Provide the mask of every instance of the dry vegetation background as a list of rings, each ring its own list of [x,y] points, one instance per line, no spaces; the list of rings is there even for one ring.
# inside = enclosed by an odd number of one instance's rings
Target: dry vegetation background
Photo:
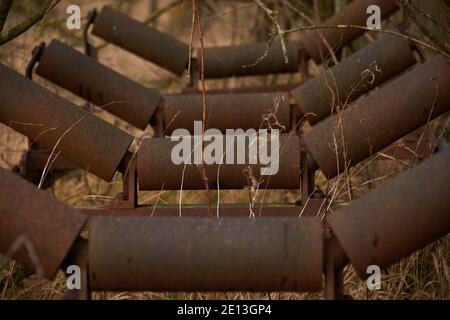
[[[79,4],[82,10],[83,24],[89,10],[108,4],[142,21],[147,22],[189,44],[192,13],[191,1],[160,0],[98,1],[62,0],[44,19],[24,34],[0,47],[0,61],[24,74],[33,47],[41,41],[49,42],[53,38],[58,38],[82,51],[82,30],[70,31],[65,28],[66,9],[69,4]],[[382,288],[378,291],[369,291],[350,266],[345,269],[345,292],[358,299],[450,299],[450,240],[448,236],[383,271]],[[237,44],[268,40],[271,25],[264,12],[253,2],[199,0],[198,4],[202,13],[205,46]],[[179,92],[187,82],[186,77],[177,77],[117,47],[107,44],[92,36],[91,41],[100,48],[99,58],[101,62],[145,86],[158,89],[162,92]],[[434,44],[445,52],[449,52],[450,8],[449,0],[416,1],[402,0],[410,21],[408,30],[416,37]],[[30,275],[19,265],[0,257],[0,299],[57,299],[63,295],[66,280],[61,272],[54,281],[43,280]],[[78,170],[57,178],[54,185],[48,191],[67,204],[73,206],[87,206],[102,205],[121,190],[120,176],[115,177],[114,183],[108,184],[84,171]],[[350,197],[354,198],[374,188],[398,171],[415,164],[393,159],[377,159],[357,165],[351,172],[360,172],[347,181],[327,181],[318,172],[316,185],[324,195],[332,184],[349,182],[352,188],[350,196],[347,191],[337,195],[334,200],[348,202]],[[217,293],[138,293],[122,292],[118,293],[94,293],[93,299],[254,299],[316,299],[321,297],[321,293],[247,293],[243,292]],[[280,24],[284,29],[308,24],[298,12],[305,14],[314,22],[319,22],[342,8],[349,0],[302,1],[290,0],[264,1],[279,12]],[[0,124],[0,167],[12,168],[28,148],[26,139]],[[207,89],[218,88],[289,83],[301,80],[298,74],[206,81]],[[5,27],[5,31],[34,12],[44,1],[31,0],[27,1],[15,1]],[[139,203],[151,205],[177,204],[180,194],[176,191],[140,192]],[[292,203],[301,201],[300,192],[279,190],[257,194],[256,203]],[[448,114],[431,123],[426,135],[432,145],[448,141],[447,129],[449,124]],[[247,190],[235,191],[220,191],[221,203],[248,203],[249,197]],[[133,128],[99,109],[97,115],[139,137],[153,135],[150,126],[144,133]],[[79,105],[84,105],[84,101],[36,76],[35,81]],[[338,59],[342,59],[374,39],[375,35],[365,35],[343,50]],[[202,204],[206,201],[205,192],[183,191],[183,203]],[[383,28],[390,28],[402,20],[403,15],[400,11],[383,24]],[[307,69],[311,75],[320,74],[321,68],[310,61]],[[213,204],[217,199],[217,190],[211,193]],[[299,34],[291,34],[289,40],[298,39]],[[194,45],[198,48],[198,39],[194,39]],[[425,57],[431,53],[424,51]]]

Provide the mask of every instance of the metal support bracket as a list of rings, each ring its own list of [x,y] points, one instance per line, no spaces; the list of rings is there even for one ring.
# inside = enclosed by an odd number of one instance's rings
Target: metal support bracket
[[[32,56],[26,68],[26,77],[30,79],[32,79],[33,70],[35,65],[40,59],[45,49],[45,42],[40,42],[37,46],[33,48],[32,52]]]
[[[132,209],[136,208],[138,204],[137,195],[137,163],[136,154],[128,153],[124,158],[123,164],[120,170],[122,172],[123,178],[122,182],[123,186],[123,191],[116,196],[109,204],[108,207],[114,209]]]
[[[87,22],[84,28],[83,29],[83,39],[85,55],[92,57],[97,60],[97,51],[95,47],[89,42],[89,36],[88,32],[90,27],[94,22],[97,15],[97,9],[90,10],[87,16]]]

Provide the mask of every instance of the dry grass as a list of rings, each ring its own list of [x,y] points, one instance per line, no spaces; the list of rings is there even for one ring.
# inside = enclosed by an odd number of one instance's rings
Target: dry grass
[[[450,299],[450,237],[446,236],[382,272],[382,289],[377,291],[367,291],[365,284],[350,266],[345,269],[345,292],[358,299]],[[266,40],[269,22],[258,6],[235,2],[225,5],[209,0],[210,7],[202,13],[205,46],[244,43]],[[327,182],[321,173],[316,173],[316,183],[322,193],[333,201],[347,201],[370,191],[402,169],[413,164],[392,159],[382,160],[380,156],[348,169],[342,176]],[[50,13],[44,22],[34,27],[26,34],[0,48],[0,61],[23,73],[32,47],[42,40],[47,41],[54,37],[66,39],[69,44],[81,47],[81,31],[66,31],[64,26],[65,7],[75,2],[62,0],[58,7]],[[24,268],[0,256],[0,299],[56,299],[62,296],[65,286],[64,274],[60,273],[53,282],[27,275]],[[74,171],[58,179],[50,190],[57,198],[71,206],[103,205],[121,191],[120,177],[116,176],[110,185],[84,171]],[[163,92],[177,92],[188,80],[175,77],[160,69],[109,44],[100,51],[100,61],[148,87],[157,88]],[[117,293],[94,293],[94,299],[255,299],[321,299],[321,293],[253,293],[240,292],[218,293],[183,293],[121,292]],[[247,190],[211,190],[209,195],[213,209],[217,203],[246,203],[256,210],[261,203],[293,203],[299,200],[299,190],[288,191],[260,189],[260,182],[252,180],[249,173],[251,187]],[[139,202],[154,207],[166,204],[204,204],[207,200],[207,193],[200,191],[161,191],[139,192]],[[191,21],[191,3],[187,0],[183,5],[166,12],[155,23],[159,29],[167,31],[189,44]],[[0,167],[10,168],[20,160],[20,156],[27,148],[27,142],[25,138],[0,124]],[[294,82],[301,80],[299,75],[270,76],[206,81],[206,89]],[[144,20],[150,16],[148,0],[134,1],[115,1],[115,4],[139,19]],[[100,110],[97,115],[139,137],[152,136],[152,129],[141,132]],[[296,13],[283,6],[278,21],[283,28],[303,23]],[[35,81],[81,105],[82,100],[36,77]],[[74,1],[82,5],[83,16],[93,7],[112,2],[104,0],[89,1]],[[16,7],[5,28],[19,19],[30,9]],[[431,129],[438,137],[442,121],[434,121]],[[313,74],[318,74],[321,70],[311,62],[307,69]],[[159,0],[158,5],[162,7],[172,1]],[[334,108],[340,110],[345,108],[345,103]],[[94,41],[98,46],[103,43],[94,37]],[[361,38],[358,43],[367,41]]]

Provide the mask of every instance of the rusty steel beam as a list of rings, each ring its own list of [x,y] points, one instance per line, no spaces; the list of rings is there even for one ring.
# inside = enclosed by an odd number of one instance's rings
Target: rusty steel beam
[[[49,149],[54,149],[54,156],[59,155],[105,180],[110,181],[133,140],[132,136],[71,103],[5,66],[0,63],[0,122],[25,135],[31,140]]]
[[[355,99],[403,71],[414,64],[416,61],[407,40],[391,35],[385,35],[378,40],[355,53],[330,69],[325,71],[319,76],[312,78],[292,91],[291,93],[297,105],[311,124],[315,124],[328,116],[338,108],[342,108]]]
[[[49,194],[37,188],[23,179],[9,171],[0,168],[0,252],[26,265],[30,270],[50,279],[55,276],[62,263],[87,220],[87,216],[57,201]]]
[[[327,178],[332,178],[344,171],[346,167],[354,165],[374,154],[448,110],[450,106],[450,66],[442,56],[436,56],[425,63],[416,67],[411,71],[375,92],[359,100],[341,113],[329,117],[315,126],[303,136],[309,151]]]
[[[208,217],[208,207],[204,205],[195,205],[183,204],[182,208],[178,205],[153,205],[149,204],[140,206],[136,208],[130,209],[117,208],[113,207],[107,208],[84,208],[86,207],[75,208],[80,212],[89,216],[108,216],[131,217]],[[304,205],[287,205],[273,204],[255,205],[253,212],[256,217],[314,217],[318,216],[319,212],[325,208],[327,204],[325,199],[311,199]],[[251,216],[248,203],[236,204],[220,204],[219,209],[215,205],[212,207],[213,217],[247,217]],[[341,206],[338,204],[333,204],[331,208],[336,209]]]
[[[248,93],[262,93],[285,92],[289,92],[296,88],[303,83],[297,82],[293,83],[270,85],[254,86],[242,87],[238,87],[218,89],[208,89],[206,94],[225,94]],[[187,88],[183,88],[182,94],[201,94],[201,91],[197,88],[189,87],[185,87]]]
[[[249,174],[248,165],[249,161],[248,152],[244,164],[237,164],[236,150],[237,146],[236,139],[234,144],[230,143],[229,151],[233,145],[235,152],[232,164],[226,164],[225,157],[221,164],[206,164],[205,169],[209,187],[213,189],[219,188],[224,189],[240,189],[253,184],[248,180],[253,177],[260,184],[259,189],[298,189],[300,185],[300,161],[299,140],[297,136],[286,135],[280,135],[279,169],[276,175],[260,176],[260,168],[265,167],[258,160],[257,164],[250,165],[253,174]],[[171,158],[171,153],[175,145],[179,143],[168,138],[150,138],[143,141],[137,153],[137,166],[140,190],[200,190],[205,188],[205,181],[198,164],[174,164]],[[186,137],[189,141],[193,151],[197,140],[201,141],[201,137]],[[249,150],[248,138],[246,140],[246,150]],[[205,148],[212,143],[205,140]],[[223,146],[224,151],[226,142],[224,137]],[[200,142],[197,147],[201,151]]]
[[[398,261],[402,258],[425,246],[432,241],[450,232],[450,198],[448,193],[450,177],[450,148],[434,155],[414,168],[400,174],[374,191],[352,202],[328,217],[327,221],[352,264],[362,278],[367,278],[366,268],[371,265],[386,267]]]
[[[143,130],[147,127],[162,98],[156,90],[146,88],[109,68],[106,67],[95,60],[62,43],[57,40],[53,40],[44,50],[40,59],[39,65],[36,69],[36,73],[48,80],[73,93],[96,105],[127,122]]]
[[[366,31],[362,29],[350,28],[331,28],[327,29],[322,29],[307,31],[300,41],[305,48],[311,58],[317,63],[321,63],[329,54],[330,47],[334,51],[338,51],[340,47],[347,45]],[[366,10],[371,5],[376,5],[380,7],[381,11],[381,19],[385,18],[395,12],[398,8],[396,0],[355,0],[341,11],[336,14],[320,25],[326,26],[355,25],[366,27],[366,21],[368,17]]]
[[[137,55],[166,69],[178,75],[182,75],[188,64],[189,58],[189,46],[186,44],[141,22],[135,20],[124,14],[114,10],[105,5],[97,15],[94,22],[92,33],[97,36]]]
[[[322,285],[323,245],[321,221],[313,218],[263,218],[259,219],[237,218],[228,219],[190,218],[161,218],[155,219],[135,218],[97,217],[91,223],[89,230],[89,262],[90,284],[93,290],[201,291],[231,291],[235,290],[256,291],[319,291]],[[117,237],[122,234],[127,237]]]
[[[278,120],[279,125],[284,126],[287,132],[290,128],[291,122],[290,118],[289,95],[286,93],[256,93],[252,94],[219,94],[207,95],[206,102],[207,103],[205,129],[210,128],[215,128],[219,130],[223,133],[228,129],[240,128],[245,130],[252,128],[266,128],[273,123],[275,119]],[[203,100],[201,95],[194,95],[173,95],[164,97],[164,111],[165,133],[170,135],[175,129],[182,128],[189,130],[192,134],[194,131],[194,121],[202,121],[203,117]]]
[[[256,64],[257,60],[265,55],[267,43],[261,43],[231,46],[215,47],[205,48],[204,53],[205,57],[204,62],[204,74],[205,78],[222,78],[236,76],[245,76],[284,73],[293,73],[298,72],[299,68],[300,46],[298,43],[287,43],[287,49],[288,63],[285,62],[284,55],[279,41],[274,41],[266,57]],[[201,59],[198,58],[198,70],[201,70]],[[201,52],[199,48],[197,56],[201,57]]]

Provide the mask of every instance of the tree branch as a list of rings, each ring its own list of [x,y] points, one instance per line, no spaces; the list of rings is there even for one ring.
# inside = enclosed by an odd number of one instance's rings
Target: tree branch
[[[13,0],[1,0],[0,3],[0,32],[2,31],[7,18],[9,12],[12,5]]]
[[[289,63],[285,35],[285,31],[280,25],[278,21],[278,12],[272,10],[268,8],[262,0],[254,0],[259,7],[263,10],[264,10],[267,16],[271,21],[276,30],[277,34],[280,38],[280,41],[283,54],[285,63]]]
[[[173,2],[164,7],[158,9],[148,18],[143,22],[146,24],[150,24],[154,22],[156,20],[162,15],[167,12],[180,5],[183,4],[184,0],[177,0]]]
[[[308,26],[288,29],[283,31],[286,34],[297,32],[310,30],[325,29],[358,29],[373,32],[379,33],[390,34],[402,38],[429,49],[435,52],[444,56],[448,59],[450,59],[450,55],[428,43],[413,37],[395,31],[383,29],[374,29],[358,25],[339,25],[329,26],[321,25],[319,26]]]
[[[1,45],[19,36],[25,32],[42,19],[48,11],[56,5],[60,0],[47,0],[41,7],[37,9],[35,13],[14,27],[8,31],[0,34],[0,45]]]

